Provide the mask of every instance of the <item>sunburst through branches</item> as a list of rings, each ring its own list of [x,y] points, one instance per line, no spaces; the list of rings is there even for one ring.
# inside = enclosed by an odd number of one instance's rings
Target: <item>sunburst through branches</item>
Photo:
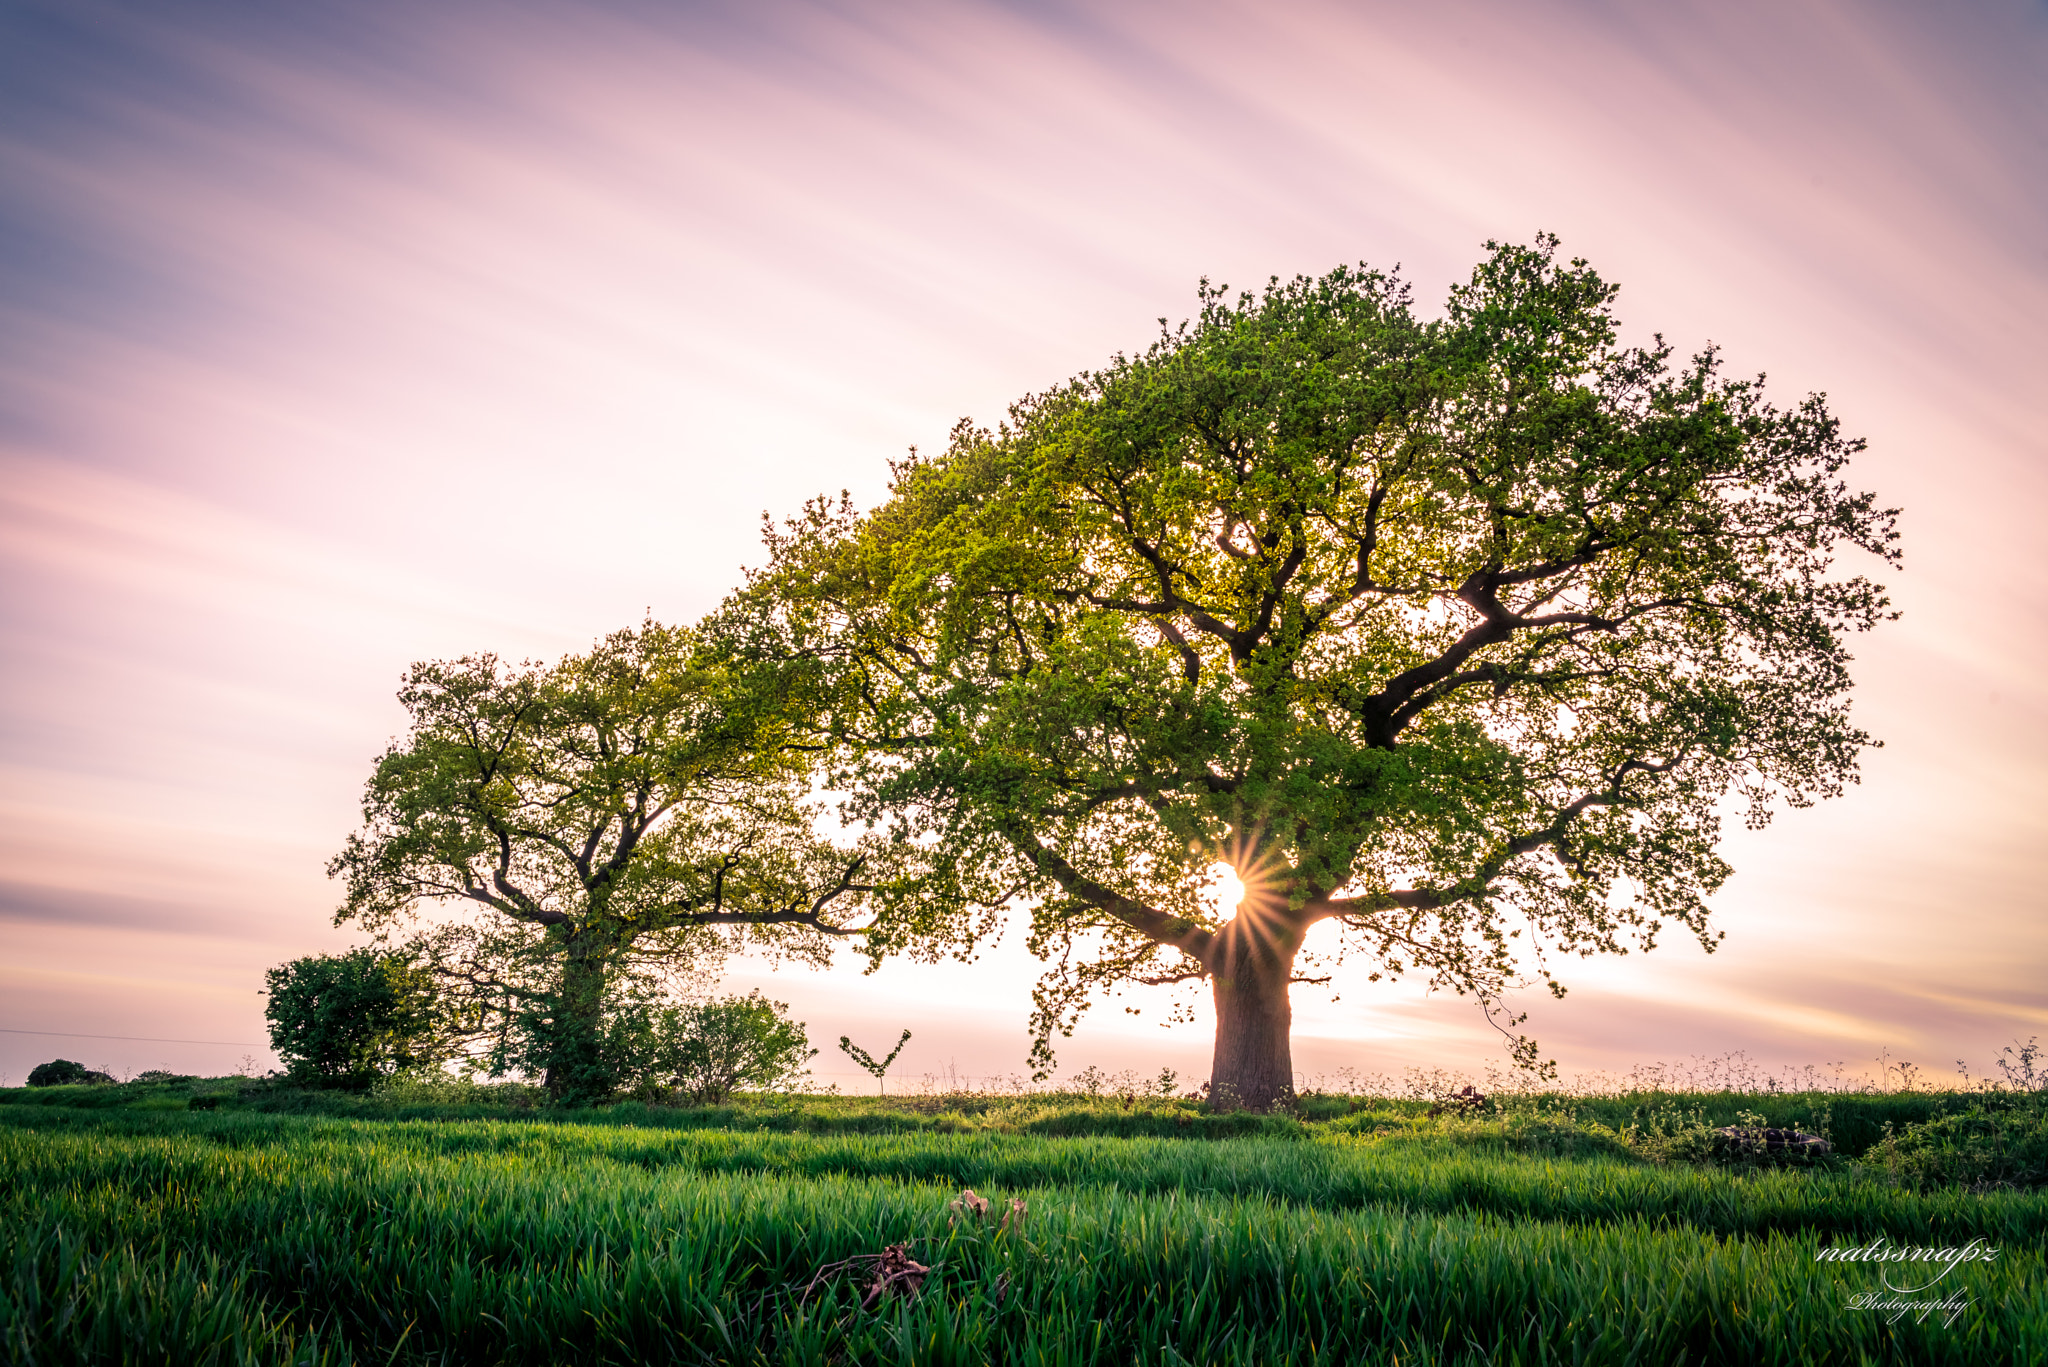
[[[1263,894],[1271,893],[1278,876],[1284,871],[1285,860],[1280,850],[1267,843],[1262,850],[1261,842],[1252,837],[1240,836],[1230,840],[1215,851],[1219,858],[1207,868],[1209,884],[1203,899],[1219,923],[1230,920],[1251,905],[1259,905]]]
[[[1217,920],[1222,921],[1235,913],[1247,894],[1247,888],[1235,869],[1228,863],[1218,861],[1210,866],[1208,872],[1210,882],[1205,898]]]

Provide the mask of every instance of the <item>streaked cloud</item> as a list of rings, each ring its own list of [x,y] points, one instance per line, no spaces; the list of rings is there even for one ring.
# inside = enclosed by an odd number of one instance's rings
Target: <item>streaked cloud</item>
[[[1817,1054],[1863,1029],[1940,1052],[1988,1049],[2033,1023],[2048,947],[2037,889],[2048,828],[2048,565],[2039,554],[2048,180],[2042,161],[2048,23],[2038,5],[1273,5],[360,5],[339,9],[24,4],[0,17],[0,636],[0,829],[16,975],[0,1025],[86,1030],[109,1012],[158,1022],[126,1033],[260,1039],[260,968],[339,942],[321,867],[348,828],[368,762],[402,722],[390,693],[409,660],[481,650],[554,656],[642,614],[686,620],[715,603],[753,554],[756,519],[825,489],[879,497],[886,457],[1150,338],[1158,316],[1185,314],[1198,276],[1247,285],[1348,260],[1401,261],[1431,308],[1491,238],[1551,229],[1617,281],[1631,332],[1723,343],[1736,370],[1767,369],[1784,398],[1818,387],[1871,448],[1856,477],[1907,509],[1906,622],[1859,644],[1859,715],[1888,741],[1847,798],[1733,838],[1725,949],[1567,967],[1583,990],[1531,1022],[1589,1066],[1623,1066],[1650,1041],[1770,1041]],[[775,977],[824,1035],[851,1030],[883,981],[973,1018],[971,1073],[1009,1072],[995,1039],[1021,1040],[1029,965],[1010,951],[973,969],[891,965],[880,979]],[[1352,984],[1334,1008],[1303,998],[1304,1054],[1471,1058],[1490,1046],[1463,1005]],[[1110,1007],[1069,1052],[1074,1062],[1203,1050],[1201,1031],[1117,1033]]]

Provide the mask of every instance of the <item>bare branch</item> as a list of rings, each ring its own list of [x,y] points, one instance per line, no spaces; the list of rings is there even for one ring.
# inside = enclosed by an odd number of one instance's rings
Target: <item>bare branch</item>
[[[1082,873],[1036,838],[1034,834],[1014,820],[1006,833],[1040,872],[1054,879],[1066,893],[1112,916],[1153,941],[1181,950],[1199,961],[1206,962],[1213,944],[1213,934],[1192,922],[1165,913],[1120,894]]]

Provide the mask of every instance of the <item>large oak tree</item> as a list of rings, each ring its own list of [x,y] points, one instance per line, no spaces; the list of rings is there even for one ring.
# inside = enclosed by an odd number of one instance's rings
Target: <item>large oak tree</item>
[[[1218,1012],[1212,1084],[1223,1098],[1265,1107],[1291,1094],[1289,982],[1310,927],[1330,921],[1385,974],[1419,970],[1441,985],[1490,997],[1544,969],[1545,954],[1621,952],[1675,922],[1712,947],[1707,900],[1730,871],[1715,852],[1724,814],[1750,821],[1840,791],[1869,738],[1849,720],[1846,637],[1889,616],[1880,587],[1832,564],[1840,548],[1893,559],[1894,515],[1841,481],[1853,451],[1820,396],[1777,408],[1757,381],[1727,378],[1713,350],[1676,363],[1668,345],[1620,346],[1609,284],[1543,237],[1532,247],[1495,245],[1438,320],[1419,319],[1397,278],[1361,267],[1234,297],[1204,284],[1199,315],[1149,348],[1018,403],[1000,428],[957,427],[945,454],[899,465],[888,501],[869,514],[822,499],[769,536],[772,559],[741,600],[792,655],[831,667],[817,744],[832,747],[850,806],[992,895],[1012,883],[1032,896],[1033,947],[1059,960],[1039,990],[1039,1046],[1105,985],[1206,978]],[[1214,914],[1200,896],[1217,859],[1233,864],[1247,891],[1235,910]]]

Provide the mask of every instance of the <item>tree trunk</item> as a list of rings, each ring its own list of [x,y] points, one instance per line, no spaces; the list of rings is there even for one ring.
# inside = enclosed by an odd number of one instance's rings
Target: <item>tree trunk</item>
[[[1294,1098],[1289,987],[1294,959],[1303,938],[1303,929],[1275,916],[1263,915],[1249,902],[1220,932],[1208,966],[1215,996],[1217,1024],[1210,1090],[1210,1102],[1219,1108],[1261,1111],[1290,1108]]]
[[[616,1081],[603,1050],[603,1003],[608,974],[609,946],[587,933],[569,936],[560,983],[560,990],[552,1004],[551,1024],[547,1028],[547,1066],[543,1083],[554,1101],[573,1104],[598,1100],[610,1094]]]

